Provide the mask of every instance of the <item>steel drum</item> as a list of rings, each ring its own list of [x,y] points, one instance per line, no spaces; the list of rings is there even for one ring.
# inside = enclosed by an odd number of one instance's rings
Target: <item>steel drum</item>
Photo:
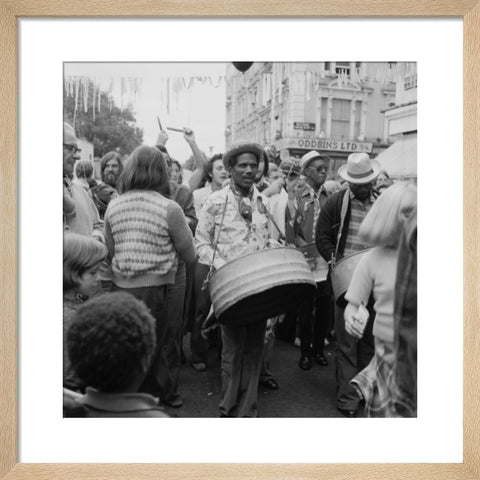
[[[331,282],[335,300],[337,300],[341,295],[346,293],[348,289],[355,270],[358,264],[365,254],[372,249],[366,249],[351,254],[344,257],[334,264],[331,271]]]
[[[215,315],[220,323],[231,325],[244,325],[267,319],[282,314],[306,295],[311,295],[315,288],[315,283],[312,273],[303,253],[294,248],[284,247],[277,247],[258,251],[233,260],[227,263],[214,272],[209,284],[211,299]]]
[[[316,283],[320,283],[326,281],[328,276],[329,268],[328,263],[320,256],[316,256],[308,262],[312,272],[314,279]]]

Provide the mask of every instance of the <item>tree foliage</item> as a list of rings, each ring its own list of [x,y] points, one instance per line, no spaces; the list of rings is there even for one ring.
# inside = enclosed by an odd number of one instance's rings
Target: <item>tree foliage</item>
[[[75,111],[75,96],[69,96],[64,88],[64,120],[73,125],[75,116],[75,130],[78,137],[84,137],[94,145],[94,156],[101,157],[108,152],[115,150],[122,156],[129,154],[138,146],[142,144],[144,131],[136,126],[136,120],[130,108],[121,109],[115,105],[112,97],[106,92],[100,92],[100,108],[98,108],[98,90],[94,91],[94,83],[88,82],[88,92],[83,91],[85,87],[81,82],[78,86],[79,90],[76,112]],[[85,94],[87,92],[87,112],[84,105]],[[95,119],[93,111],[93,97],[95,93]]]

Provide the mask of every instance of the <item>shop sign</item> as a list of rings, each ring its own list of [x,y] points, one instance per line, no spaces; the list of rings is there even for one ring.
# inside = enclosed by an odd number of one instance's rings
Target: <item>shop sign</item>
[[[315,123],[301,122],[294,122],[294,129],[308,131],[315,131],[316,124]]]
[[[370,142],[345,141],[341,140],[318,139],[302,138],[286,138],[275,142],[275,146],[278,150],[291,148],[308,149],[313,149],[329,151],[348,152],[360,152],[371,153],[374,145]]]

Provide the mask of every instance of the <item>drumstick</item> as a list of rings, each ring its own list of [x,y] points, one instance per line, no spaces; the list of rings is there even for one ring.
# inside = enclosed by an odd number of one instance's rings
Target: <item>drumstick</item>
[[[183,133],[184,131],[184,129],[181,129],[173,127],[167,127],[167,129],[173,131]]]
[[[159,116],[155,117],[157,118],[158,125],[161,132],[163,130],[160,119],[159,120]]]

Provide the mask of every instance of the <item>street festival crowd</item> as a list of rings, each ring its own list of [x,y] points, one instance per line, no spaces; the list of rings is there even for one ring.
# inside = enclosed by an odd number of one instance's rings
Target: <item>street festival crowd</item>
[[[138,146],[124,162],[115,150],[104,155],[100,164],[101,179],[94,179],[92,162],[81,161],[76,134],[71,125],[63,123],[63,310],[64,352],[63,389],[64,417],[169,417],[165,406],[179,408],[183,405],[178,372],[187,361],[198,373],[210,368],[206,351],[213,346],[219,349],[221,361],[221,388],[218,417],[255,417],[269,415],[257,409],[258,384],[275,391],[280,387],[269,368],[278,332],[291,330],[300,354],[298,367],[303,370],[329,365],[323,347],[331,341],[335,346],[336,407],[345,417],[356,417],[362,410],[367,417],[416,417],[417,376],[416,189],[412,183],[392,180],[367,153],[352,153],[337,172],[332,172],[329,156],[312,150],[299,159],[280,159],[274,148],[247,140],[233,143],[225,152],[208,158],[200,151],[191,128],[180,130],[191,149],[195,165],[192,173],[169,156],[166,131],[161,130],[155,146]],[[247,282],[255,283],[255,266],[262,270],[262,254],[272,249],[283,259],[300,252],[311,281],[283,310],[267,308],[254,292],[244,313],[225,308],[217,319],[210,289],[214,277],[235,260],[248,258]],[[336,268],[352,258],[358,259],[342,292],[334,291]],[[182,346],[188,331],[190,358],[186,358]],[[233,277],[225,282],[235,288],[239,280]],[[275,268],[290,269],[288,262]],[[281,306],[280,294],[273,303]]]

